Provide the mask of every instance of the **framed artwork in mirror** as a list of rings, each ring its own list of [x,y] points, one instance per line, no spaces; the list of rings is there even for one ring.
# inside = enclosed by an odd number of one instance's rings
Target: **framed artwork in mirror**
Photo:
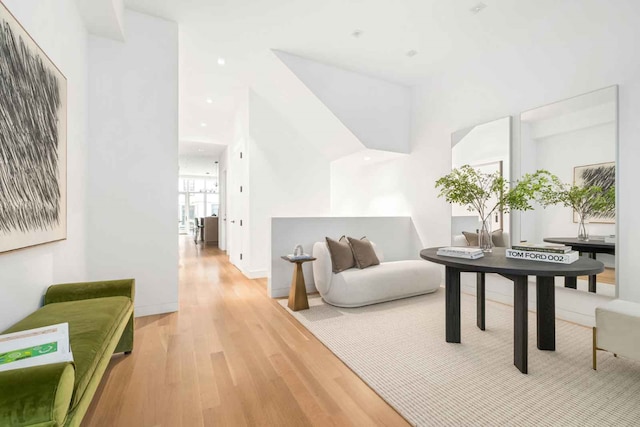
[[[574,167],[574,175],[573,182],[575,186],[584,187],[596,186],[600,187],[605,191],[615,186],[616,165],[615,162],[608,162]],[[589,219],[590,223],[615,224],[615,213],[609,216],[593,217]],[[578,215],[574,211],[574,224],[579,221]]]

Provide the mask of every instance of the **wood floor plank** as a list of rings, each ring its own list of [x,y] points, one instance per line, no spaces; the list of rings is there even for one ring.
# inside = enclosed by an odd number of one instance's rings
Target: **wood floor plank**
[[[165,426],[169,427],[216,426],[407,426],[407,422],[274,300],[267,296],[265,279],[249,280],[230,263],[226,254],[216,248],[196,246],[191,238],[180,239],[180,312],[136,318],[134,351],[130,356],[117,355],[113,357],[82,426]]]

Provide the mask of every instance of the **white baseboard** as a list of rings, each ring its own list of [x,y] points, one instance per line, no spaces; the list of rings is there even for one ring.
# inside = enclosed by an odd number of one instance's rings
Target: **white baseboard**
[[[135,317],[141,317],[160,314],[168,313],[177,312],[179,308],[179,302],[170,303],[155,305],[149,305],[145,306],[135,307]]]
[[[247,278],[252,279],[267,278],[268,276],[268,271],[266,270],[251,270],[253,271],[245,270],[241,270],[241,271]]]

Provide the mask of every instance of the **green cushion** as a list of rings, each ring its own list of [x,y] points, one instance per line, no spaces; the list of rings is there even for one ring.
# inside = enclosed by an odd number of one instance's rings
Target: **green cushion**
[[[36,328],[53,324],[65,322],[69,323],[70,344],[74,359],[76,369],[75,380],[75,391],[72,402],[71,409],[75,407],[81,399],[101,358],[105,356],[105,350],[111,341],[117,341],[121,338],[114,335],[119,325],[131,315],[132,303],[128,297],[111,297],[63,302],[48,304],[16,324],[3,333],[7,333]]]
[[[60,426],[64,425],[65,420],[72,398],[74,387],[74,368],[72,363],[60,363],[8,371],[0,373],[0,426]]]

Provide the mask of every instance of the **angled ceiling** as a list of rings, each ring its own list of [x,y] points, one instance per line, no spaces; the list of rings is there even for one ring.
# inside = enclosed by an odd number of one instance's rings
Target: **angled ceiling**
[[[228,142],[238,95],[246,95],[246,88],[251,85],[252,70],[256,71],[255,59],[271,49],[281,50],[325,63],[407,85],[415,84],[449,67],[475,63],[476,59],[492,55],[500,51],[517,49],[524,54],[530,49],[540,49],[549,44],[585,37],[606,30],[607,20],[593,18],[616,11],[603,0],[539,0],[526,2],[509,0],[481,0],[488,6],[477,15],[470,11],[480,0],[322,0],[124,0],[128,8],[178,22],[180,30],[180,138],[195,141],[223,143]],[[223,67],[217,64],[218,57],[223,57],[226,63]],[[406,56],[409,50],[418,51],[414,57]],[[351,36],[355,30],[363,31],[359,37]],[[571,16],[571,25],[566,25],[567,16]]]
[[[120,41],[125,41],[125,32],[123,19],[124,5],[123,0],[75,0],[87,28],[90,34]]]
[[[410,131],[411,93],[409,88],[405,86],[304,58],[281,51],[274,51],[275,54],[313,93],[358,139],[366,148],[406,154],[410,152]]]

